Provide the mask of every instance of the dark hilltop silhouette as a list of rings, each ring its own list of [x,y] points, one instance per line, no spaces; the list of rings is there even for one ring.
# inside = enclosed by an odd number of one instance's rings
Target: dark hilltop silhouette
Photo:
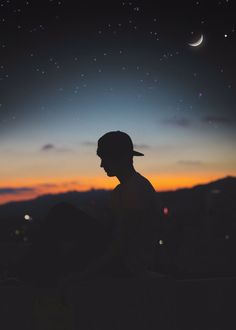
[[[0,221],[3,221],[7,218],[20,218],[26,214],[30,214],[38,219],[43,218],[47,213],[50,208],[60,202],[68,202],[94,214],[94,208],[99,209],[99,213],[105,211],[108,206],[110,199],[110,190],[98,189],[92,189],[89,191],[82,192],[76,191],[72,191],[64,193],[43,195],[36,198],[25,201],[9,202],[0,206]],[[169,205],[173,212],[181,213],[185,214],[194,209],[193,214],[197,208],[201,209],[214,208],[215,205],[214,200],[220,197],[222,205],[222,209],[230,204],[232,208],[235,203],[232,202],[236,192],[236,177],[228,176],[206,184],[197,185],[192,188],[183,188],[172,191],[157,192],[162,202],[162,206]],[[227,211],[226,207],[223,211]]]
[[[236,206],[235,200],[236,190],[236,177],[229,176],[218,180],[191,188],[165,192],[157,192],[162,214],[162,236],[156,241],[157,257],[156,269],[165,273],[186,276],[202,276],[236,274],[234,258],[234,252],[236,248],[236,224],[235,220]],[[0,206],[0,237],[2,246],[7,244],[11,247],[1,252],[1,271],[9,264],[15,262],[17,258],[21,258],[26,245],[29,249],[32,235],[40,225],[41,221],[52,207],[61,202],[68,202],[79,207],[87,213],[95,217],[99,224],[105,225],[109,218],[110,190],[93,190],[85,192],[71,192],[53,195],[44,195],[32,200],[20,202],[13,202]],[[29,220],[25,219],[24,215],[29,215]],[[18,243],[18,247],[14,249],[14,243]]]

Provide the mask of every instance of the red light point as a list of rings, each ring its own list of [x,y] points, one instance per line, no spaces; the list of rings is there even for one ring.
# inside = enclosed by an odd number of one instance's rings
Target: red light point
[[[169,210],[166,206],[163,210],[164,215],[168,215],[169,214]]]

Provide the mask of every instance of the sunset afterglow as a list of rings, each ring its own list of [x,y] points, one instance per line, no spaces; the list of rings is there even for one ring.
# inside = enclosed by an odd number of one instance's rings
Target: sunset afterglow
[[[31,198],[44,194],[65,192],[73,190],[84,191],[92,189],[113,189],[118,182],[115,178],[109,178],[100,166],[100,161],[96,154],[97,140],[108,131],[120,130],[130,134],[136,149],[146,155],[141,159],[135,158],[134,163],[137,171],[150,179],[157,191],[178,189],[212,181],[223,177],[236,175],[236,163],[235,142],[236,138],[235,47],[235,20],[232,2],[217,2],[208,7],[206,2],[173,2],[170,7],[167,1],[107,2],[103,5],[89,2],[71,1],[19,2],[5,1],[1,8],[1,17],[0,103],[0,203]]]

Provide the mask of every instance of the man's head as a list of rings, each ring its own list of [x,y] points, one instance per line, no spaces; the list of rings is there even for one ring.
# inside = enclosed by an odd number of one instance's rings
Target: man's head
[[[98,141],[97,155],[101,158],[101,167],[103,167],[106,172],[108,176],[115,176],[119,175],[121,171],[131,165],[133,160],[133,156],[143,156],[143,154],[134,150],[133,149],[133,144],[131,139],[128,134],[120,131],[111,131],[102,136]]]

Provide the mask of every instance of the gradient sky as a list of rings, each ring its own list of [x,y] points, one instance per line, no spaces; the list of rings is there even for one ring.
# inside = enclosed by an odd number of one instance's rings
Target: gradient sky
[[[236,129],[235,94],[236,78],[236,34],[235,5],[233,1],[178,1],[173,3],[166,1],[114,1],[85,2],[63,0],[59,1],[2,1],[0,3],[0,25],[1,29],[0,48],[0,203],[30,198],[46,193],[53,193],[71,190],[86,190],[92,188],[112,188],[119,182],[114,178],[108,178],[101,168],[99,159],[96,155],[96,142],[101,135],[112,130],[122,130],[130,135],[137,149],[144,153],[145,157],[135,158],[135,168],[151,180],[156,190],[166,190],[192,186],[199,183],[204,183],[228,175],[236,175],[236,155],[235,151]],[[202,34],[204,39],[200,47],[192,47],[188,44],[197,41]]]

